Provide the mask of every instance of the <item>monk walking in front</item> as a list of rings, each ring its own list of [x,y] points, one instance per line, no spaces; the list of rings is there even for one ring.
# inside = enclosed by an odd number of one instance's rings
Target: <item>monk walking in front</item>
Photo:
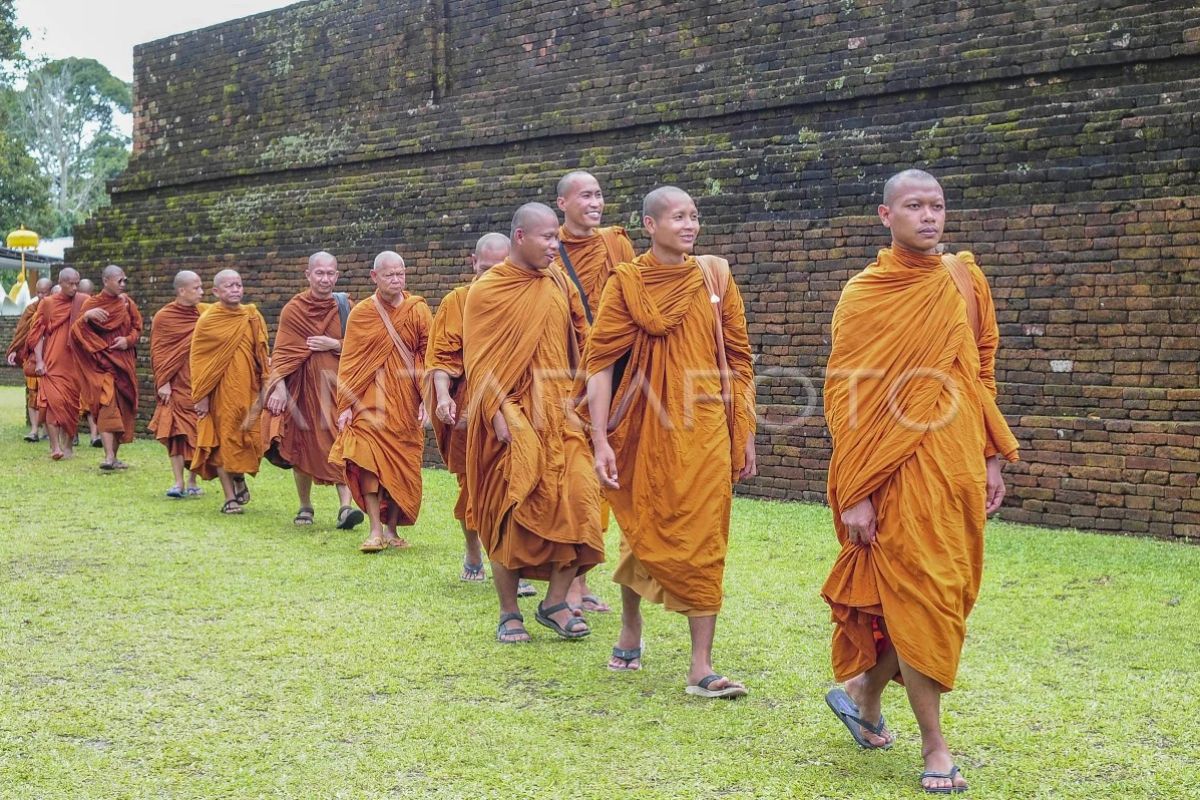
[[[600,528],[600,498],[587,440],[576,416],[567,413],[588,327],[580,298],[568,277],[552,264],[558,245],[558,220],[553,210],[537,202],[521,206],[512,219],[510,257],[479,277],[468,292],[463,338],[464,364],[468,380],[467,466],[468,520],[474,522],[490,561],[500,606],[497,640],[505,644],[530,640],[516,603],[519,577],[549,581],[545,599],[537,608],[536,620],[564,638],[578,639],[591,633],[586,621],[573,613],[565,598],[574,578],[604,561],[603,538]]]
[[[369,518],[370,532],[359,548],[364,554],[410,547],[409,541],[398,535],[397,527],[414,525],[421,506],[425,410],[422,400],[421,382],[432,315],[424,299],[405,291],[406,266],[401,256],[393,251],[384,251],[375,258],[370,275],[377,292],[351,309],[338,370],[336,425],[339,431],[328,457],[332,465],[343,470],[354,500]]]
[[[38,303],[50,294],[52,283],[48,278],[40,278],[35,285],[35,295],[23,311],[6,354],[8,366],[21,367],[24,371],[26,390],[26,409],[31,431],[24,437],[24,442],[35,443],[40,441],[43,428],[40,411],[37,406],[37,385],[38,379],[35,373],[29,336]]]
[[[310,256],[305,273],[309,288],[293,297],[283,308],[278,325],[265,395],[268,415],[263,426],[266,443],[265,458],[276,466],[292,470],[300,506],[293,522],[299,526],[313,525],[315,512],[311,497],[313,483],[335,486],[340,500],[336,528],[350,530],[363,521],[363,513],[353,507],[343,468],[328,461],[336,433],[336,393],[339,358],[352,303],[346,294],[333,292],[339,275],[337,258],[324,250]]]
[[[587,171],[572,171],[562,177],[557,184],[557,206],[563,213],[563,223],[559,230],[559,252],[554,263],[564,270],[580,292],[589,325],[594,322],[605,286],[618,264],[631,262],[635,256],[632,243],[624,228],[618,226],[600,227],[605,204],[603,193],[598,180]],[[588,588],[584,574],[574,581],[567,600],[575,608],[590,612],[608,613],[612,609]],[[610,511],[607,503],[602,498],[601,511],[601,529],[607,530]]]
[[[642,662],[642,599],[649,600],[688,617],[692,656],[685,691],[708,699],[745,696],[747,688],[712,669],[712,650],[718,614],[722,605],[733,483],[756,474],[754,376],[743,302],[725,259],[691,255],[700,229],[696,205],[685,191],[667,186],[648,193],[643,204],[643,224],[652,241],[650,251],[618,267],[609,284],[587,347],[587,415],[590,419],[596,471],[622,531],[621,557],[612,579],[622,586],[622,627],[608,667],[613,670],[638,670]]]
[[[452,289],[442,300],[432,321],[425,367],[426,408],[433,408],[431,420],[438,449],[448,470],[455,475],[460,490],[453,513],[462,528],[465,544],[465,555],[459,580],[470,582],[482,582],[485,578],[482,550],[477,531],[467,525],[468,495],[466,489],[466,440],[467,382],[463,365],[463,324],[466,299],[471,283]],[[510,245],[508,237],[499,233],[488,233],[480,238],[470,258],[471,268],[476,278],[508,257]]]
[[[138,385],[136,350],[143,328],[143,318],[136,304],[127,294],[127,278],[120,266],[108,264],[102,272],[102,290],[85,301],[72,328],[73,343],[80,376],[81,393],[98,428],[104,451],[104,458],[98,467],[103,471],[123,470],[128,466],[117,457],[120,444],[133,442],[138,401]]]
[[[200,316],[194,330],[190,355],[192,394],[198,419],[196,445],[190,468],[206,480],[219,479],[225,497],[221,512],[225,514],[241,514],[251,498],[244,476],[257,474],[263,451],[260,423],[262,390],[269,372],[268,340],[265,320],[253,304],[242,305],[244,291],[241,277],[235,270],[227,269],[218,272],[214,279],[214,293],[218,301]]]
[[[867,268],[847,282],[833,315],[831,350],[824,389],[825,413],[834,446],[828,474],[828,495],[841,550],[822,590],[835,624],[831,654],[835,678],[845,686],[829,691],[825,700],[862,748],[885,749],[893,743],[881,710],[881,694],[892,679],[903,684],[920,729],[924,767],[919,786],[927,793],[949,794],[966,791],[967,784],[953,760],[940,726],[940,694],[953,690],[969,614],[978,595],[982,575],[983,531],[987,515],[998,509],[1006,493],[1000,465],[1017,459],[1018,445],[997,406],[994,365],[999,336],[990,289],[971,252],[938,255],[947,210],[941,185],[927,172],[908,169],[887,180],[878,214],[893,240]]]
[[[197,417],[192,395],[190,363],[191,342],[198,319],[210,305],[200,302],[204,294],[202,279],[194,272],[186,270],[177,273],[174,279],[175,299],[159,310],[153,317],[151,328],[151,363],[157,400],[156,407],[148,426],[149,430],[167,450],[175,482],[166,492],[168,498],[200,497],[202,490],[197,486],[197,473],[189,470],[186,488],[184,481],[185,466],[190,464],[195,453],[197,426]]]
[[[71,267],[64,267],[58,274],[58,290],[39,302],[29,335],[38,383],[37,406],[47,426],[50,442],[50,457],[55,460],[73,458],[73,445],[80,415],[79,373],[74,350],[71,345],[71,329],[85,298],[77,296],[79,273]]]

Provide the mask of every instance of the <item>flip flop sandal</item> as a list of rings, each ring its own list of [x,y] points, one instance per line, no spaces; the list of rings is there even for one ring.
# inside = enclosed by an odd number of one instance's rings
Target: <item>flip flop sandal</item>
[[[118,460],[113,462],[113,468],[119,470],[124,470],[129,468],[129,465],[122,461]]]
[[[702,678],[696,685],[687,685],[685,692],[690,695],[707,698],[731,699],[744,696],[749,693],[745,687],[731,685],[718,689],[708,688],[714,683],[721,680],[725,677],[715,673]]]
[[[203,496],[204,492],[200,487],[189,487],[184,490],[187,497],[196,497]]]
[[[310,507],[301,507],[298,512],[293,521],[294,525],[301,526],[309,526],[313,524],[314,520],[314,509]]]
[[[413,545],[404,538],[402,537],[398,537],[394,539],[390,539],[386,541],[388,547],[395,549],[408,549]]]
[[[611,660],[607,666],[608,670],[613,671],[637,671],[641,669],[640,661],[642,654],[642,646],[637,648],[625,649],[614,647],[612,649],[612,657],[626,662],[624,667],[613,666]],[[630,666],[633,661],[638,661],[638,666]]]
[[[460,581],[467,582],[483,582],[486,578],[483,561],[481,561],[474,565],[470,564],[464,560],[463,565],[463,570],[460,576]]]
[[[891,748],[893,742],[889,741],[886,745],[876,745],[870,742],[863,734],[864,729],[877,736],[887,736],[886,722],[882,715],[877,725],[867,722],[859,717],[860,710],[854,702],[842,688],[836,688],[829,691],[825,696],[825,700],[830,709],[847,728],[856,743],[864,749],[877,749],[886,750]]]
[[[165,496],[169,498],[180,499],[185,496],[183,490],[174,486],[166,491]]]
[[[581,596],[581,610],[591,613],[610,613],[612,609],[597,596],[593,594],[586,594]],[[588,609],[587,604],[594,606]]]
[[[351,530],[363,521],[364,517],[363,512],[350,506],[342,506],[338,513],[337,529],[344,530]]]
[[[90,446],[94,448],[99,448],[103,447],[103,443],[102,439],[98,438],[93,438],[95,439],[91,439]]]
[[[953,765],[950,771],[945,773],[932,771],[923,772],[920,777],[921,781],[928,779],[948,779],[953,783],[955,777],[960,774],[960,769],[957,765]],[[926,788],[922,783],[921,788],[924,793],[937,794],[947,794],[964,793],[968,791],[969,786],[957,786],[934,788]]]
[[[56,453],[51,453],[50,456],[51,459],[57,461],[61,460],[65,457],[63,453],[58,452]]]
[[[28,434],[23,437],[23,441],[30,443],[36,443],[40,441],[40,436],[37,434]]]
[[[234,499],[225,502],[220,511],[221,514],[235,515],[239,515],[243,513],[243,507]]]
[[[99,463],[99,469],[102,471],[114,471],[118,469],[118,468],[115,464],[106,462]]]
[[[524,618],[518,611],[501,614],[496,636],[498,642],[502,644],[528,644],[531,640],[528,633],[523,624]],[[522,624],[515,628],[506,628],[506,624],[514,619]],[[523,639],[507,639],[502,637],[509,636],[519,636],[523,634],[527,637]]]
[[[532,597],[537,596],[538,592],[537,588],[532,585],[529,581],[519,580],[517,594],[518,597]]]
[[[366,540],[359,546],[359,550],[364,553],[378,553],[388,548],[387,543],[380,537],[371,537]]]
[[[570,608],[567,603],[563,602],[547,608],[543,607],[541,603],[538,604],[535,615],[535,621],[555,631],[563,639],[580,639],[590,635],[591,631],[587,626],[586,621],[579,617],[572,617],[568,619],[565,625],[561,625],[551,618],[550,615]]]

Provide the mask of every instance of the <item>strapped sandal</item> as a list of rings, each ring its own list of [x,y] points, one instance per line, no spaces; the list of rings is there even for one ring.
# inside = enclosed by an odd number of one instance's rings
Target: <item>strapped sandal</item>
[[[549,615],[570,609],[569,603],[563,602],[545,609],[542,604],[538,604],[535,615],[535,621],[555,631],[563,639],[580,639],[589,635],[591,631],[584,619],[574,616],[567,620],[566,625],[560,625]]]
[[[957,765],[953,765],[950,771],[945,773],[933,771],[927,771],[922,773],[920,777],[921,782],[927,779],[948,779],[953,784],[954,778],[960,774],[960,769]],[[932,788],[928,788],[921,784],[922,791],[926,793],[935,794],[947,794],[964,793],[968,791],[969,786],[959,786],[953,785],[948,787]]]
[[[165,496],[169,498],[180,499],[185,496],[183,490],[178,487],[173,486],[165,492]]]
[[[39,442],[41,437],[36,433],[31,433],[24,436],[23,439],[26,442],[31,443],[35,443]]]
[[[301,507],[293,520],[294,525],[301,526],[308,526],[313,524],[314,520],[315,512],[312,507]]]
[[[363,512],[350,506],[342,506],[339,511],[336,527],[341,530],[351,530],[363,521],[364,517]]]
[[[460,575],[460,581],[467,582],[483,582],[486,578],[483,561],[473,565],[464,560],[462,567],[462,572]]]
[[[247,485],[243,479],[239,481],[234,481],[235,497],[238,503],[244,506],[250,502],[250,493]]]
[[[724,676],[714,673],[702,678],[696,685],[687,685],[685,692],[690,695],[711,699],[731,699],[748,695],[748,690],[742,686],[729,685],[719,689],[710,689],[711,684],[724,679]]]
[[[591,613],[610,613],[612,608],[596,595],[591,594],[585,594],[581,596],[580,610]]]
[[[614,666],[611,660],[607,666],[610,671],[637,671],[641,669],[640,661],[643,648],[640,646],[635,648],[625,649],[614,647],[612,649],[612,658],[626,662],[624,666]],[[634,661],[638,662],[638,666],[631,666]]]
[[[499,622],[496,635],[497,641],[503,644],[518,644],[529,643],[531,639],[523,624],[524,619],[522,614],[518,612],[509,612],[500,615]],[[514,619],[522,624],[515,628],[506,628],[506,624]],[[505,637],[519,636],[524,634],[526,638],[520,639],[502,638]]]
[[[225,502],[220,511],[221,514],[235,515],[239,515],[243,513],[243,508],[236,499],[232,499]]]
[[[114,471],[118,469],[113,463],[105,462],[101,462],[99,465],[99,469],[102,471]]]
[[[532,597],[537,596],[538,592],[537,588],[530,582],[522,579],[518,581],[517,597]]]
[[[187,497],[198,497],[204,494],[204,490],[197,486],[198,487],[189,487],[184,490]]]
[[[856,743],[864,749],[875,749],[888,750],[894,742],[890,741],[883,745],[876,745],[869,741],[863,733],[864,730],[881,737],[886,737],[891,735],[886,729],[886,723],[881,713],[879,724],[872,724],[860,718],[859,708],[842,688],[835,688],[826,693],[825,700],[830,709],[847,728]]]

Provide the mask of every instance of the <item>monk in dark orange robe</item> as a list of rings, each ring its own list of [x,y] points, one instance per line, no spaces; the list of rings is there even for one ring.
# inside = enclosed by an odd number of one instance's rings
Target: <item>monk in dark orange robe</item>
[[[559,230],[559,252],[554,263],[565,271],[582,295],[589,324],[594,321],[605,286],[618,264],[631,262],[634,257],[632,242],[623,228],[618,226],[600,227],[605,204],[603,193],[598,180],[587,171],[573,171],[562,177],[557,184],[557,206],[563,213],[564,220]],[[612,609],[588,588],[585,575],[580,575],[573,584],[567,598],[572,607],[591,612],[608,612]],[[609,513],[607,501],[601,500],[601,529],[608,529]]]
[[[453,514],[461,525],[465,541],[465,554],[459,580],[480,583],[485,579],[482,551],[477,531],[467,527],[466,514],[468,499],[466,488],[466,436],[467,382],[463,365],[463,324],[466,299],[470,284],[455,288],[443,298],[433,318],[426,355],[425,374],[426,409],[433,409],[431,420],[438,449],[448,470],[454,474],[460,488]],[[489,232],[479,239],[469,261],[476,278],[508,257],[510,244],[507,235]]]
[[[42,426],[41,415],[37,407],[37,378],[34,372],[31,347],[28,336],[31,329],[38,302],[50,294],[52,283],[48,278],[40,278],[35,285],[35,295],[23,311],[6,354],[7,365],[22,368],[25,373],[27,415],[30,425],[30,432],[24,437],[24,441],[33,443],[40,442]]]
[[[80,380],[80,406],[79,417],[81,422],[86,422],[89,432],[90,446],[94,448],[103,448],[103,442],[100,436],[96,418],[91,409],[92,402],[88,394],[91,386],[86,380]],[[81,278],[78,285],[77,298],[81,305],[95,293],[94,283],[89,278]],[[74,439],[74,444],[78,444],[79,437],[77,433]]]
[[[189,471],[186,488],[184,482],[185,465],[190,464],[195,452],[197,417],[191,393],[190,353],[192,336],[200,315],[209,308],[209,304],[199,302],[204,294],[202,279],[194,272],[185,270],[177,273],[174,280],[175,298],[154,315],[151,327],[151,363],[157,399],[156,408],[147,428],[167,450],[175,482],[165,495],[171,498],[195,497],[202,494],[195,471]]]
[[[267,460],[279,467],[292,470],[300,507],[293,524],[302,526],[313,525],[315,513],[311,498],[312,484],[336,486],[339,499],[338,529],[352,529],[363,520],[363,513],[351,506],[351,492],[345,484],[344,468],[328,460],[336,433],[336,394],[338,363],[344,336],[344,325],[353,304],[346,294],[333,292],[338,278],[338,262],[332,254],[322,251],[311,255],[305,273],[309,288],[293,297],[283,308],[278,325],[265,394],[268,413],[263,424]]]
[[[142,315],[136,304],[126,293],[127,279],[119,265],[108,265],[102,272],[102,291],[86,299],[72,328],[73,343],[80,376],[81,392],[98,427],[104,450],[104,458],[99,469],[106,471],[127,469],[127,465],[117,457],[120,444],[133,441],[138,399],[136,349],[143,327]]]
[[[78,368],[71,342],[71,327],[77,317],[84,298],[77,296],[79,273],[73,268],[65,267],[59,272],[57,292],[40,301],[29,333],[38,384],[37,405],[49,431],[51,459],[57,460],[73,457],[73,440],[76,434],[80,412],[80,394]]]
[[[582,302],[568,278],[552,264],[558,245],[558,220],[552,209],[534,202],[521,207],[513,217],[510,257],[476,279],[467,296],[463,342],[469,396],[467,450],[468,526],[477,530],[491,562],[501,610],[497,639],[504,644],[530,640],[517,605],[518,577],[549,581],[545,602],[539,605],[535,619],[565,638],[579,638],[591,633],[585,620],[575,615],[565,599],[573,578],[604,560],[599,489],[592,467],[588,442],[576,416],[567,412],[587,328]]]
[[[405,266],[400,254],[388,250],[375,257],[371,277],[377,289],[373,296],[355,306],[350,314],[338,369],[337,418],[338,434],[328,457],[332,465],[344,469],[353,498],[370,520],[370,533],[359,549],[367,554],[411,545],[397,533],[397,525],[413,526],[421,506],[425,410],[422,400],[421,383],[431,319],[430,309],[422,297],[405,292]]]
[[[214,293],[218,301],[200,316],[193,334],[190,356],[192,395],[197,415],[196,447],[190,468],[206,480],[219,479],[225,498],[221,511],[226,514],[241,514],[251,497],[244,476],[257,474],[263,451],[260,423],[262,390],[269,371],[268,341],[265,320],[253,304],[242,305],[244,291],[241,277],[236,271],[227,269],[217,273],[214,279]]]
[[[842,549],[822,590],[835,622],[832,653],[835,678],[846,686],[831,691],[825,700],[862,748],[885,748],[893,741],[881,714],[881,693],[892,679],[902,681],[921,731],[924,768],[920,786],[929,793],[965,792],[967,784],[954,763],[940,728],[940,694],[953,689],[969,615],[977,597],[981,581],[984,519],[1001,505],[1005,491],[1000,465],[1017,459],[1017,444],[995,402],[994,360],[999,338],[990,291],[970,252],[939,256],[946,204],[940,184],[928,173],[910,169],[888,179],[878,213],[893,239],[871,264],[847,283],[832,318],[832,346],[825,386],[825,412],[834,445],[828,476],[828,496]]]
[[[744,686],[713,671],[712,645],[722,600],[733,482],[756,474],[754,377],[743,302],[724,259],[691,255],[700,228],[695,204],[687,193],[675,187],[662,187],[645,196],[643,225],[653,241],[650,251],[617,268],[606,289],[587,349],[588,404],[597,473],[622,531],[621,559],[612,578],[622,586],[622,629],[608,667],[614,670],[640,669],[642,631],[641,602],[645,598],[688,617],[692,646],[686,692],[705,697],[737,697],[747,694]]]

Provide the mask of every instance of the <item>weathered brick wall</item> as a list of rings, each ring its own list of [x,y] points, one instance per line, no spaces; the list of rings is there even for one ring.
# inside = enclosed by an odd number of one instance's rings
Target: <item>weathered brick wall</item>
[[[482,231],[505,229],[514,206],[529,199],[551,201],[557,176],[577,166],[593,170],[606,186],[608,219],[628,224],[639,246],[639,198],[657,183],[681,184],[696,196],[704,221],[701,248],[729,256],[746,297],[761,381],[760,477],[744,490],[764,497],[822,499],[829,446],[819,400],[832,309],[842,285],[888,240],[873,214],[882,180],[899,168],[919,164],[942,177],[952,211],[947,239],[975,251],[993,286],[1003,341],[998,366],[1002,405],[1024,446],[1004,516],[1035,522],[1166,536],[1200,537],[1200,392],[1197,381],[1200,311],[1200,26],[1188,2],[886,2],[622,1],[325,2],[303,4],[144,45],[135,50],[135,157],[113,190],[113,204],[77,233],[72,259],[93,269],[111,260],[126,265],[136,297],[152,309],[167,300],[173,270],[239,267],[270,321],[299,286],[305,258],[319,247],[334,251],[354,292],[366,294],[368,261],[382,248],[398,248],[410,263],[410,286],[435,301],[467,275],[466,252]]]

